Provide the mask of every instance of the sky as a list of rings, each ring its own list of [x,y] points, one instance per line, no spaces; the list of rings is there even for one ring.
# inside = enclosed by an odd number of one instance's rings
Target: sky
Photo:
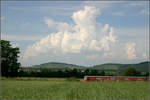
[[[19,1],[1,1],[1,39],[9,40],[13,47],[20,47],[19,61],[23,67],[28,66],[40,64],[50,62],[61,62],[79,65],[90,66],[107,63],[137,63],[149,60],[149,2],[147,1]]]

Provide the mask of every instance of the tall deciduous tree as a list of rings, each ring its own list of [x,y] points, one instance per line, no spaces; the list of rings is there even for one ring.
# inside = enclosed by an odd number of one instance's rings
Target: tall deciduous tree
[[[128,67],[124,70],[123,74],[126,76],[140,76],[141,74],[141,72],[137,70],[135,69],[137,68],[130,66],[132,67]]]
[[[19,52],[19,48],[15,47],[12,47],[12,46],[9,41],[4,40],[0,40],[1,48],[1,72],[2,76],[11,77],[17,76],[19,67],[20,65],[20,63],[18,63],[18,58],[19,56],[17,55],[21,52]]]

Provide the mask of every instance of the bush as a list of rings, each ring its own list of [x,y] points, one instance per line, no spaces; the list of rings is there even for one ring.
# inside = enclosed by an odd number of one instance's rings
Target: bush
[[[128,76],[140,76],[141,74],[141,72],[137,70],[135,69],[137,68],[130,66],[132,67],[128,67],[123,71],[123,75]]]

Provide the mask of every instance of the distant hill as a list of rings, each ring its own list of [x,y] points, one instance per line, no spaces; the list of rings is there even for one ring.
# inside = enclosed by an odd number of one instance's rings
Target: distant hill
[[[51,62],[42,64],[38,65],[35,65],[31,67],[34,68],[45,68],[58,69],[75,69],[73,68],[80,69],[84,69],[85,67],[84,66],[80,66],[72,64],[63,63],[55,62]]]
[[[36,68],[42,68],[57,69],[63,70],[66,69],[75,69],[73,68],[80,69],[87,69],[102,70],[114,70],[119,71],[117,70],[122,70],[130,66],[136,67],[136,69],[140,71],[147,72],[149,71],[149,62],[148,61],[144,62],[143,62],[135,64],[125,64],[109,63],[97,65],[90,67],[81,66],[72,64],[63,63],[55,62],[51,62],[38,65],[31,66],[29,67],[25,67],[28,68],[33,68],[31,69]]]
[[[147,72],[149,71],[149,62],[145,61],[147,62],[143,62],[136,64],[119,64],[111,63],[99,65],[92,66],[94,67],[91,69],[104,70],[122,70],[130,66],[135,67],[136,67],[136,69],[140,71]]]

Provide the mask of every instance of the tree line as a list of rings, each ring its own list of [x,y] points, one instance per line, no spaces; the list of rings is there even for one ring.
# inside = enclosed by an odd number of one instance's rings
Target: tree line
[[[98,72],[95,70],[94,70],[90,72],[89,69],[88,69],[83,72],[82,71],[75,68],[76,69],[61,71],[63,70],[54,71],[50,69],[40,69],[40,73],[39,71],[28,71],[30,72],[26,71],[22,71],[24,70],[19,71],[19,76],[22,77],[61,77],[59,78],[71,77],[82,78],[87,75],[93,75],[91,76],[96,75],[104,76],[105,74],[105,72],[104,71],[100,72]]]
[[[45,69],[47,68],[43,69],[45,68],[37,69],[41,71],[34,71],[36,70],[31,71],[27,71],[21,70],[19,72],[19,76],[22,77],[55,77],[59,78],[57,77],[63,78],[70,77],[83,78],[85,76],[147,76],[147,77],[149,76],[149,72],[143,74],[134,67],[129,67],[123,70],[118,73],[119,72],[112,73],[114,72],[110,72],[108,73],[107,71],[103,71],[91,70],[87,69],[83,71],[84,70],[76,69],[76,68],[71,70],[67,70],[67,68],[65,71],[59,70],[55,71],[51,69]]]
[[[121,75],[128,76],[149,76],[149,72],[143,74],[139,71],[135,69],[137,68],[131,66],[127,68],[126,69],[114,74],[115,73],[106,73],[106,71],[100,71],[100,72],[96,70],[91,70],[87,69],[83,71],[78,69],[66,70],[64,71],[60,70],[54,71],[50,69],[40,69],[40,71],[32,71],[32,70],[28,72],[29,71],[25,71],[20,68],[21,64],[18,61],[19,54],[20,52],[18,47],[13,47],[9,41],[5,40],[0,40],[1,48],[1,75],[7,77],[73,77],[82,78],[87,75],[94,76],[112,76]]]

